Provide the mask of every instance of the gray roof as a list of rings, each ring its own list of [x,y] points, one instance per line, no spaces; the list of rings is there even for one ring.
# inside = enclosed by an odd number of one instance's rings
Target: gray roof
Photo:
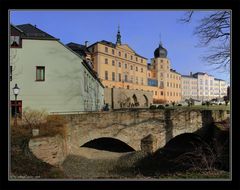
[[[58,40],[58,39],[43,31],[37,28],[37,27],[30,24],[23,24],[21,25],[20,25],[15,26],[23,32],[22,35],[23,38],[42,39],[49,39]]]
[[[176,70],[170,69],[170,73],[171,72],[181,75],[180,73],[176,72]]]
[[[183,77],[188,78],[197,79],[195,77],[188,75],[181,75]]]
[[[214,80],[223,81],[225,80],[215,78]]]
[[[90,45],[89,47],[90,47],[98,43],[100,43],[104,45],[108,46],[112,48],[116,48],[116,44],[105,40],[101,40],[103,41],[98,42],[100,41],[93,43],[95,44]],[[135,52],[134,52],[136,56],[140,57],[144,59],[148,59],[147,58],[140,55]]]

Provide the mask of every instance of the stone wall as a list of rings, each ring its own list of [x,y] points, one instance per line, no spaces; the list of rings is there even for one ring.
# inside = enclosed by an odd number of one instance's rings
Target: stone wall
[[[169,110],[151,110],[148,109],[144,110],[134,110],[88,113],[73,115],[61,115],[67,122],[67,134],[66,139],[63,139],[59,136],[53,137],[33,138],[29,143],[30,150],[39,158],[44,160],[49,163],[55,165],[61,163],[67,154],[78,154],[79,147],[92,140],[104,137],[114,138],[122,141],[130,146],[135,150],[148,149],[149,152],[154,151],[163,146],[174,137],[183,133],[190,133],[198,131],[199,129],[206,128],[214,121],[224,120],[227,116],[226,111],[213,111],[207,110],[203,111],[197,110],[185,110],[181,109]],[[151,134],[151,139],[155,139],[149,143],[147,137]],[[147,139],[146,143],[143,139]]]
[[[110,108],[116,109],[125,108],[137,107],[138,108],[148,108],[153,102],[153,92],[148,91],[136,90],[132,89],[114,88],[105,88],[104,91],[105,103],[109,104]],[[134,94],[136,98],[133,98]]]

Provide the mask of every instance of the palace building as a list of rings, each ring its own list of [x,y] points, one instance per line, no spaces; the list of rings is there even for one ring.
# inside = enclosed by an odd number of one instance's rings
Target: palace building
[[[140,93],[140,96],[146,96],[147,101],[141,105],[149,106],[152,103],[177,102],[181,100],[181,75],[171,68],[170,61],[167,57],[167,50],[160,44],[154,52],[154,58],[151,59],[150,65],[147,58],[137,53],[127,44],[122,44],[120,31],[118,27],[116,43],[109,42],[104,40],[95,43],[87,47],[84,47],[79,44],[79,49],[81,49],[91,53],[91,61],[94,69],[105,88],[105,92],[109,93],[109,89],[119,88],[120,89],[128,89],[134,92],[133,96]],[[112,101],[107,101],[105,97],[105,101],[112,105]],[[74,43],[69,43],[68,46],[73,49],[70,45]],[[150,92],[153,94],[150,97]]]

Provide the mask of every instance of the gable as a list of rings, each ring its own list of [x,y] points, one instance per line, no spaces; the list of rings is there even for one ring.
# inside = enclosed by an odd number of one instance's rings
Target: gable
[[[135,52],[131,47],[126,44],[122,44],[120,47],[120,48],[130,52],[135,53]]]

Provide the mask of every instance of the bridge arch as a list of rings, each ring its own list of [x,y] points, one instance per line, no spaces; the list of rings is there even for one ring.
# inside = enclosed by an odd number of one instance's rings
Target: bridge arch
[[[108,137],[100,137],[102,138],[97,138],[89,141],[82,145],[81,147],[85,147],[92,148],[100,150],[103,150],[115,152],[127,152],[136,151],[133,148],[126,143],[116,138]]]

